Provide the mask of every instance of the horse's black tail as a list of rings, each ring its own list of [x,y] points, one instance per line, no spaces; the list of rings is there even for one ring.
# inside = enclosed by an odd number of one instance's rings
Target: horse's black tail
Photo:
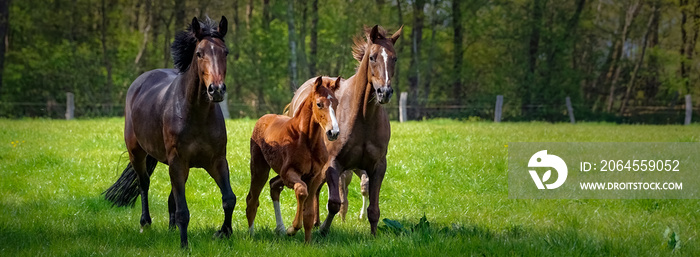
[[[105,199],[113,203],[113,206],[129,206],[133,207],[140,193],[138,177],[136,172],[133,168],[131,162],[129,163],[117,181],[110,187],[102,193],[105,197]],[[146,158],[146,165],[148,176],[151,176],[158,162],[155,158],[148,156]]]

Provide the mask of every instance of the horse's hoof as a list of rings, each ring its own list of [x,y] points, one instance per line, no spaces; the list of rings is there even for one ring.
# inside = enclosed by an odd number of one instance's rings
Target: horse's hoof
[[[216,232],[215,232],[213,236],[213,239],[218,239],[229,238],[231,234],[231,231],[220,230]]]
[[[286,234],[289,236],[294,236],[297,232],[299,230],[297,230],[293,227],[289,227],[287,230]]]
[[[144,231],[144,229],[150,229],[151,224],[149,223],[146,224],[142,226],[141,225],[140,232],[141,233],[145,232]]]
[[[287,232],[286,228],[282,226],[283,227],[279,227],[275,228],[274,232],[280,236],[282,236],[286,234]]]

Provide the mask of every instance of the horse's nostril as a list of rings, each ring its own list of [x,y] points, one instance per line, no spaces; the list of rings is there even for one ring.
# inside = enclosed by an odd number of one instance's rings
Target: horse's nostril
[[[207,88],[208,93],[213,94],[215,91],[214,85],[212,83],[210,86],[209,84],[208,90]]]
[[[221,87],[220,86],[222,92],[225,92],[226,90],[226,85],[224,84],[222,84]]]

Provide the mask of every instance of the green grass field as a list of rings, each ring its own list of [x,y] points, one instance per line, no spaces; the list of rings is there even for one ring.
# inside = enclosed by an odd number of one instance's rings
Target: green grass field
[[[700,142],[700,126],[656,126],[604,124],[490,123],[439,120],[422,122],[394,123],[388,156],[388,167],[380,198],[381,217],[398,221],[410,230],[398,235],[384,228],[376,237],[369,236],[369,222],[357,219],[361,203],[358,178],[351,183],[348,220],[344,223],[336,219],[330,234],[323,238],[315,231],[312,245],[303,244],[303,232],[291,237],[273,235],[274,214],[267,187],[262,194],[254,238],[248,235],[245,214],[245,201],[249,180],[249,138],[255,120],[228,120],[228,157],[231,173],[231,183],[238,200],[233,217],[233,234],[230,239],[213,240],[212,235],[222,223],[223,215],[218,188],[204,170],[193,169],[187,184],[187,198],[191,216],[188,251],[179,250],[179,233],[168,230],[167,199],[170,186],[166,165],[159,164],[152,178],[150,199],[153,226],[139,234],[140,204],[133,208],[114,208],[99,195],[119,177],[128,160],[122,136],[123,118],[73,121],[53,120],[0,120],[0,256],[70,255],[156,256],[185,255],[259,256],[322,255],[375,255],[410,256],[416,255],[541,256],[659,255],[700,256],[698,242],[700,218],[700,200],[519,200],[507,199],[507,142],[546,141],[587,142],[646,142],[651,141]],[[286,225],[290,223],[294,212],[295,201],[291,190],[284,190],[281,201]],[[669,246],[668,230],[680,238],[675,251]],[[416,225],[424,214],[430,227]],[[327,194],[325,189],[321,196],[324,207]],[[321,218],[326,216],[323,206]]]

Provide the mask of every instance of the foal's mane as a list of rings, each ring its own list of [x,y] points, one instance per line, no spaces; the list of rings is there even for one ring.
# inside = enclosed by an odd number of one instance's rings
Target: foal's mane
[[[359,62],[361,62],[366,50],[369,45],[370,40],[369,37],[372,27],[364,26],[363,33],[354,37],[353,40],[352,53],[354,58]],[[378,30],[379,34],[386,38],[387,36],[387,31],[382,27],[378,25]]]
[[[172,55],[175,68],[181,73],[187,71],[193,59],[197,43],[197,39],[192,29],[191,23],[186,30],[177,33],[171,47],[171,55]],[[225,40],[218,30],[218,24],[207,16],[204,21],[199,21],[200,25],[202,38],[207,37],[217,38],[223,41]]]

